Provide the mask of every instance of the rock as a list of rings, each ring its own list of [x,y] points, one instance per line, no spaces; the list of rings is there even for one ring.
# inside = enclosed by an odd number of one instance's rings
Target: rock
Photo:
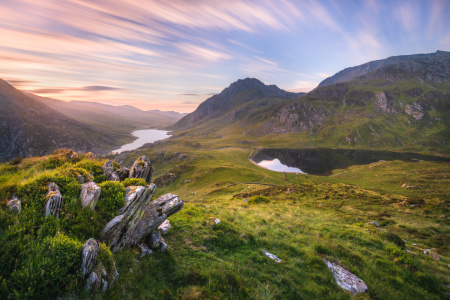
[[[115,172],[118,176],[120,180],[121,181],[122,181],[129,177],[130,170],[127,168],[121,168],[115,171]]]
[[[216,217],[214,221],[215,225],[217,225],[221,223],[221,220],[217,218]]]
[[[81,269],[83,277],[87,276],[86,275],[91,273],[96,263],[97,256],[100,250],[100,243],[92,238],[90,238],[84,245],[82,249],[82,262]]]
[[[139,249],[140,249],[141,257],[143,257],[147,255],[151,254],[154,252],[144,243],[138,245]]]
[[[92,210],[94,210],[99,197],[101,192],[101,188],[96,185],[95,182],[89,182],[81,185],[81,194],[80,192],[81,203],[83,207],[84,208],[88,207]]]
[[[92,152],[88,152],[87,154],[86,152],[85,158],[90,159],[95,159],[95,157]]]
[[[80,174],[76,176],[76,178],[82,185],[85,181],[85,179],[83,175]]]
[[[378,228],[380,228],[379,224],[377,224],[379,223],[375,221],[373,222],[369,222],[370,225],[374,225]]]
[[[103,164],[102,168],[103,172],[103,176],[104,174],[109,181],[112,172],[114,172],[114,166],[112,161],[108,160]]]
[[[418,103],[414,103],[410,105],[406,105],[405,113],[413,117],[417,120],[419,120],[423,119],[425,115],[424,111],[424,107],[420,104]]]
[[[437,260],[440,261],[441,260],[439,255],[438,254],[434,252],[433,254],[432,252],[432,257]]]
[[[171,227],[170,221],[169,220],[165,220],[158,228],[160,230],[161,234],[167,234],[167,233]]]
[[[112,279],[110,285],[111,287],[119,277],[119,273],[118,273],[114,260],[113,262],[113,274]]]
[[[159,187],[164,187],[175,181],[175,180],[177,177],[175,174],[168,172],[159,177],[155,179],[154,183]]]
[[[21,212],[21,201],[16,197],[14,197],[14,198],[8,201],[7,200],[7,205],[10,211],[15,214],[20,214]],[[170,225],[169,223],[169,227],[170,229]]]
[[[273,260],[278,263],[280,263],[283,261],[275,255],[266,251],[267,250],[261,249],[264,254],[269,258]]]
[[[157,249],[160,247],[160,243],[162,238],[161,236],[161,232],[158,230],[156,230],[156,231],[150,234],[147,239],[146,242],[150,249]]]
[[[109,177],[108,180],[113,181],[120,181],[120,177],[119,176],[116,172],[112,172]]]
[[[156,185],[152,184],[146,187],[128,187],[126,190],[125,206],[119,211],[121,215],[117,216],[107,224],[102,232],[104,241],[108,241],[113,251],[126,248],[135,245],[149,237],[168,217],[177,212],[183,207],[184,203],[176,195],[170,194],[164,195],[153,201],[151,200],[156,192]]]
[[[54,183],[50,183],[48,186],[49,190],[46,196],[47,201],[46,206],[45,217],[52,215],[56,218],[58,218],[60,210],[61,210],[63,198],[59,190],[57,185]]]
[[[130,170],[129,178],[143,178],[149,185],[151,182],[153,170],[151,163],[147,156],[141,156],[135,161]]]
[[[85,287],[85,291],[89,292],[89,293],[96,290],[100,287],[101,282],[96,273],[92,272],[86,281]]]
[[[358,293],[364,293],[368,288],[366,284],[359,278],[355,275],[336,264],[330,262],[324,258],[324,260],[328,267],[331,271],[338,285],[338,286],[351,292],[355,295]]]
[[[165,241],[164,238],[161,237],[160,242],[160,251],[163,252],[167,251],[168,250],[168,246]]]

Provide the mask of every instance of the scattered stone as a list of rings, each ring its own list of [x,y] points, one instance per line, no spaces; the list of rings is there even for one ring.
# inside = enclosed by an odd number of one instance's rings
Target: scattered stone
[[[143,178],[149,185],[151,182],[153,170],[151,163],[147,156],[141,156],[135,161],[130,170],[129,178]]]
[[[417,246],[417,244],[415,243],[413,243],[413,246]]]
[[[85,287],[85,291],[89,292],[89,293],[96,290],[100,287],[101,282],[96,273],[92,272],[86,281]]]
[[[275,255],[266,251],[267,250],[261,249],[264,254],[269,258],[273,260],[278,263],[280,263],[283,261]]]
[[[354,295],[358,293],[364,293],[368,288],[366,284],[359,278],[355,275],[336,264],[330,262],[324,258],[324,260],[328,267],[331,271],[337,283],[340,287],[349,291]]]
[[[216,217],[214,221],[215,225],[217,225],[221,223],[221,220],[217,218]]]
[[[178,160],[184,160],[188,158],[188,155],[184,154],[179,154],[178,156]]]
[[[81,194],[80,192],[81,203],[83,207],[84,208],[88,207],[92,210],[94,210],[97,202],[99,198],[101,192],[101,188],[96,185],[95,182],[89,182],[81,185]]]
[[[164,238],[161,237],[160,242],[160,251],[163,252],[167,251],[168,250],[168,246],[165,241]]]
[[[379,224],[377,224],[379,223],[375,221],[373,222],[369,222],[370,225],[374,225],[378,228],[380,228]]]
[[[7,205],[10,211],[15,214],[20,214],[21,212],[21,201],[16,197],[14,197],[14,198],[8,201],[7,200]]]
[[[109,179],[110,177],[112,172],[114,172],[114,166],[112,161],[108,160],[103,164],[102,168],[103,172],[103,176],[104,174],[109,181]]]
[[[59,190],[58,186],[54,183],[50,183],[48,186],[49,190],[47,194],[46,195],[47,200],[46,207],[45,216],[46,218],[52,214],[55,218],[59,218],[59,215],[62,205],[63,198]]]
[[[162,235],[163,234],[167,234],[169,230],[171,227],[170,221],[169,220],[165,220],[158,228]]]
[[[83,175],[80,174],[76,176],[76,178],[82,185],[85,181],[85,179]]]
[[[90,238],[84,245],[82,251],[82,261],[81,270],[84,278],[87,274],[91,273],[96,263],[97,256],[100,250],[100,243],[92,238]]]
[[[119,211],[121,215],[117,216],[107,224],[102,232],[104,236],[102,240],[110,242],[111,251],[115,251],[135,245],[144,240],[154,232],[168,217],[177,212],[183,207],[184,203],[176,195],[170,194],[164,195],[153,201],[151,200],[156,192],[156,185],[152,184],[146,187],[128,187],[126,190],[125,206]],[[131,196],[134,192],[135,196]]]
[[[129,177],[130,171],[128,168],[121,168],[115,171],[115,172],[118,176],[120,180],[121,181],[122,181]]]
[[[141,257],[145,257],[144,256],[152,254],[154,252],[144,243],[142,243],[138,245],[139,249],[140,249]]]

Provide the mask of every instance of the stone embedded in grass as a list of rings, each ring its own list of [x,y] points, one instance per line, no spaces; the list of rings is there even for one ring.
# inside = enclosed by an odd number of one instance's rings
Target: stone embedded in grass
[[[160,230],[161,234],[167,234],[169,230],[171,227],[170,221],[169,220],[165,220],[158,228]]]
[[[328,267],[331,271],[337,283],[340,287],[349,291],[354,295],[358,293],[364,293],[368,288],[366,284],[359,278],[355,275],[338,265],[334,263],[329,262],[325,257],[324,260]]]
[[[7,205],[10,211],[15,214],[20,214],[21,210],[21,201],[16,197],[14,197],[14,198],[8,201],[7,200]]]
[[[275,255],[266,251],[267,250],[261,249],[264,254],[269,258],[273,260],[278,263],[280,263],[283,261]]]
[[[48,186],[49,190],[46,196],[47,200],[46,206],[45,215],[46,218],[51,215],[58,219],[60,210],[61,210],[63,198],[59,190],[58,186],[54,183],[50,183]]]
[[[140,157],[135,161],[130,170],[129,178],[143,178],[149,184],[151,183],[153,168],[150,161],[146,155]]]
[[[217,218],[216,217],[214,221],[215,225],[217,225],[221,223],[221,220]]]
[[[81,270],[84,278],[87,274],[91,273],[96,263],[98,252],[99,254],[100,248],[100,243],[92,238],[88,239],[90,240],[87,240],[83,247],[82,252],[82,261]]]
[[[81,191],[80,195],[81,201],[83,208],[88,207],[92,210],[94,210],[98,200],[101,192],[101,188],[96,185],[95,182],[89,182],[81,185]]]

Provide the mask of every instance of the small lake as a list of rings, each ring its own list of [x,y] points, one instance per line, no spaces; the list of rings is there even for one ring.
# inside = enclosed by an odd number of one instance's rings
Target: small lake
[[[137,139],[131,143],[123,145],[120,149],[114,150],[110,152],[116,153],[120,153],[124,151],[127,151],[134,150],[142,146],[147,143],[151,143],[168,138],[170,136],[169,131],[153,129],[146,129],[144,130],[137,130],[133,132],[132,131],[132,135],[137,137]]]
[[[407,162],[412,162],[421,160],[430,161],[443,161],[450,162],[449,158],[413,153],[409,153],[382,151],[344,149],[317,148],[315,149],[261,149],[250,159],[255,163],[260,166],[274,171],[300,173],[325,176],[331,175],[333,170],[346,168],[355,165],[362,165],[380,161],[386,161],[399,160]]]

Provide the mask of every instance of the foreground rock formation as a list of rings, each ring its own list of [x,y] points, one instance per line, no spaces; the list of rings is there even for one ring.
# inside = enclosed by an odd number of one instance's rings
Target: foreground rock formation
[[[63,198],[59,190],[58,186],[54,183],[50,183],[48,186],[49,191],[48,192],[46,196],[47,200],[46,206],[45,215],[46,218],[51,215],[52,215],[56,218],[58,218],[62,205]]]
[[[146,180],[147,184],[150,184],[151,182],[153,172],[153,168],[150,161],[147,156],[141,156],[135,161],[130,170],[129,177],[132,178],[141,178],[145,180]]]
[[[368,288],[364,281],[363,281],[355,275],[338,265],[334,263],[329,262],[325,257],[324,260],[328,267],[331,271],[338,285],[338,286],[351,292],[355,295],[358,293],[364,293]]]

